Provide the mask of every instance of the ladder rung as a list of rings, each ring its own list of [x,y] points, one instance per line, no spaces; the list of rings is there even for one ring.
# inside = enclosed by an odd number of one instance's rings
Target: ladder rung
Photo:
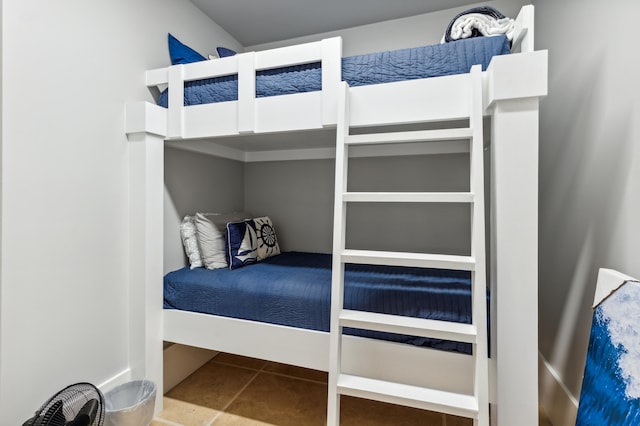
[[[397,383],[344,374],[339,374],[337,385],[340,394],[369,399],[428,410],[470,418],[478,418],[478,403],[474,396],[463,394],[459,394]]]
[[[375,133],[356,135],[350,135],[345,137],[344,143],[348,145],[371,144],[403,143],[412,142],[425,142],[436,141],[459,140],[470,139],[473,134],[472,128],[456,128],[452,129],[445,129],[399,132]]]
[[[461,342],[470,343],[477,343],[477,332],[475,327],[471,324],[427,319],[360,311],[348,310],[343,310],[339,317],[341,326],[362,329],[417,336]]]
[[[474,194],[470,192],[348,192],[343,194],[343,200],[349,202],[422,202],[445,203],[472,203],[474,200]]]
[[[475,259],[470,256],[465,256],[434,254],[378,251],[346,249],[342,253],[341,259],[343,263],[382,265],[415,267],[445,269],[473,271],[475,268]]]

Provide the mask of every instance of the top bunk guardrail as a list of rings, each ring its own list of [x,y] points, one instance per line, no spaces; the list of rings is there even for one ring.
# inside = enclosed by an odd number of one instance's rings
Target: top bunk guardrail
[[[292,130],[319,127],[335,124],[338,84],[340,80],[340,69],[342,46],[341,38],[336,37],[315,42],[257,52],[247,52],[211,61],[205,61],[148,71],[146,78],[148,87],[168,85],[169,91],[168,97],[167,138],[181,138],[238,134],[261,131],[255,127],[256,117],[256,71],[316,62],[321,62],[322,70],[322,95],[320,100],[319,93],[307,92],[287,100],[289,105],[275,105],[264,112],[279,110],[284,114],[289,114],[289,121],[298,125],[291,125]],[[237,108],[229,108],[228,103],[196,105],[188,107],[184,106],[184,82],[233,75],[238,75],[238,93]],[[304,110],[308,108],[309,101],[322,104],[321,121],[310,120],[309,114],[304,114]],[[216,118],[216,129],[210,129],[207,123],[211,123],[211,119],[206,117],[207,113]],[[190,116],[185,116],[185,109],[192,109]],[[270,117],[262,117],[264,122],[269,122]],[[276,130],[264,128],[263,133]],[[271,117],[272,120],[279,121],[277,117]]]
[[[154,105],[139,107],[136,115],[134,105],[129,116],[146,116],[151,109],[153,116],[165,123],[159,125],[167,139],[193,139],[246,134],[315,129],[335,126],[337,114],[337,92],[341,78],[342,50],[342,38],[336,37],[315,42],[256,52],[241,53],[234,56],[146,71],[146,85],[157,95],[160,87],[169,87],[167,109]],[[353,105],[356,113],[352,118],[353,126],[417,121],[418,117],[432,117],[433,121],[466,117],[467,81],[466,75],[451,76],[354,87]],[[321,90],[277,96],[256,97],[256,74],[263,70],[313,63],[321,62]],[[185,86],[187,82],[237,74],[238,85],[237,101],[223,102],[184,106]],[[511,53],[533,53],[534,23],[534,8],[529,5],[522,8],[516,20]],[[495,100],[524,96],[524,92],[514,94],[512,89],[501,89],[497,83],[501,78],[497,75],[485,77],[486,91],[485,107]],[[428,107],[415,93],[436,93],[446,101]],[[357,107],[379,103],[391,96],[394,100],[383,111],[373,112],[371,108]],[[503,61],[505,66],[496,66],[499,75],[513,72],[511,64],[513,60]],[[546,71],[539,85],[538,96],[546,94]],[[530,61],[526,61],[516,67],[525,70],[531,66]],[[494,64],[502,56],[491,61],[490,69]],[[127,128],[141,127],[127,123]],[[542,66],[546,67],[546,57]]]

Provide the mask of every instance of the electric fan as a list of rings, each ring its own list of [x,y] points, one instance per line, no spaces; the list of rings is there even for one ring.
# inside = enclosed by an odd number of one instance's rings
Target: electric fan
[[[33,417],[25,422],[22,426],[99,426],[103,425],[105,416],[104,397],[100,390],[90,383],[78,383],[69,386],[59,391],[44,404],[40,408]]]

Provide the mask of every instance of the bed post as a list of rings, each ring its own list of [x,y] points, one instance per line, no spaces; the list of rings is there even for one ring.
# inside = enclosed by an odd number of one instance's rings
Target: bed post
[[[538,425],[538,385],[537,381],[538,333],[538,286],[537,273],[538,205],[538,99],[534,98],[523,101],[500,102],[495,105],[493,114],[491,160],[492,165],[491,188],[491,294],[496,296],[491,298],[491,352],[495,375],[492,415],[493,424],[532,426]]]
[[[539,97],[547,95],[547,51],[540,51],[494,59],[487,71],[488,105],[492,111],[491,182],[491,361],[494,374],[491,392],[493,404],[491,410],[492,424],[538,426],[538,252],[538,117]]]
[[[166,122],[166,113],[154,105],[142,102],[126,105],[126,131],[129,143],[129,225],[130,243],[129,306],[130,340],[129,364],[132,379],[145,378],[154,381],[157,387],[156,404],[156,413],[162,409],[163,384],[162,341],[162,306],[163,234],[164,158],[164,145]]]

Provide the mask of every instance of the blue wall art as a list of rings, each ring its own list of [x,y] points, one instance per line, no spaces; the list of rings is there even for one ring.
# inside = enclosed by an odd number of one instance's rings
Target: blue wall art
[[[606,296],[594,309],[591,331],[576,423],[580,426],[605,426],[640,425],[640,282],[622,280],[623,284]]]

